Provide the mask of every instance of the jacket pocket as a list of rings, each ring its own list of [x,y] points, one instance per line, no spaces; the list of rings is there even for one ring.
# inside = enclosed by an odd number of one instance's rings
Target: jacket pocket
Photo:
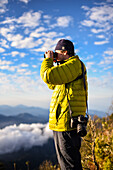
[[[56,110],[56,118],[58,121],[59,116],[61,113],[61,105],[59,103]]]

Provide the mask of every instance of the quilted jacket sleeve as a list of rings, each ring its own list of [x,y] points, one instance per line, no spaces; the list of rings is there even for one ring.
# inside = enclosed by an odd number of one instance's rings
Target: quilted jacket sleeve
[[[41,77],[44,82],[48,84],[57,85],[59,85],[71,82],[72,81],[78,77],[78,76],[82,74],[81,64],[79,60],[80,59],[74,58],[70,58],[63,64],[57,66],[53,66],[53,60],[50,58],[46,58],[42,63],[41,68],[41,72],[40,70]]]
[[[48,88],[52,90],[54,90],[55,86],[56,85],[48,84],[47,83]]]

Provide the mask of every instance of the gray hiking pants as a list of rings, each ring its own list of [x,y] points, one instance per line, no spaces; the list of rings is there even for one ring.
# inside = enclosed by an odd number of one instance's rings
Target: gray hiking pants
[[[53,134],[55,146],[58,160],[59,164],[60,164],[61,170],[82,170],[81,160],[81,156],[79,150],[81,146],[81,138],[77,135],[76,130],[71,130],[73,131],[61,132],[53,131]]]

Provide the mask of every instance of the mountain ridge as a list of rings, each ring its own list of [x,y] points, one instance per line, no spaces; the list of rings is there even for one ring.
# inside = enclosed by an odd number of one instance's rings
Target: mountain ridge
[[[7,105],[0,105],[0,114],[7,116],[13,115],[17,115],[21,113],[27,113],[31,114],[35,116],[42,116],[49,115],[49,109],[47,109],[35,106],[28,106],[24,105],[20,104],[22,105],[11,106]],[[102,117],[106,116],[106,112],[98,110],[89,109],[89,114],[92,115],[96,115],[100,117]]]
[[[15,124],[18,125],[21,123],[25,123],[29,124],[34,123],[47,123],[49,120],[49,109],[44,109],[39,107],[29,106],[22,105],[12,106],[4,105],[0,105],[0,128],[3,128],[7,126]],[[105,115],[107,114],[102,111],[93,110],[89,110],[89,116],[90,114],[92,118],[95,114],[96,115],[101,118],[107,116]]]
[[[38,116],[40,115],[42,116],[48,114],[49,114],[49,109],[45,109],[40,107],[32,106],[20,105],[14,106],[4,105],[0,105],[0,114],[7,116],[13,115],[17,115],[21,113],[28,113],[33,115],[35,116],[39,115]]]
[[[27,113],[21,113],[17,115],[14,115],[7,116],[0,114],[0,128],[3,128],[7,126],[14,125],[14,124],[18,125],[22,123],[27,124],[37,123],[41,123],[43,124],[48,122],[48,115],[42,116],[43,117],[39,116],[35,116],[31,114]]]

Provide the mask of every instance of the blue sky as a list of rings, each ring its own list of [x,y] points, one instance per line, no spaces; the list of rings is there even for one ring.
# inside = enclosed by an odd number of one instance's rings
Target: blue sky
[[[89,94],[89,108],[92,109],[107,111],[113,99],[113,0],[96,0],[98,1],[90,0],[81,0],[77,1],[71,0],[10,0],[0,0],[0,105],[6,104],[14,106],[20,104],[49,108],[49,105],[52,93],[43,82],[40,77],[40,67],[43,60],[43,55],[46,50],[54,50],[55,46],[59,39],[64,38],[71,40],[74,44],[76,53],[86,65],[88,72]]]

